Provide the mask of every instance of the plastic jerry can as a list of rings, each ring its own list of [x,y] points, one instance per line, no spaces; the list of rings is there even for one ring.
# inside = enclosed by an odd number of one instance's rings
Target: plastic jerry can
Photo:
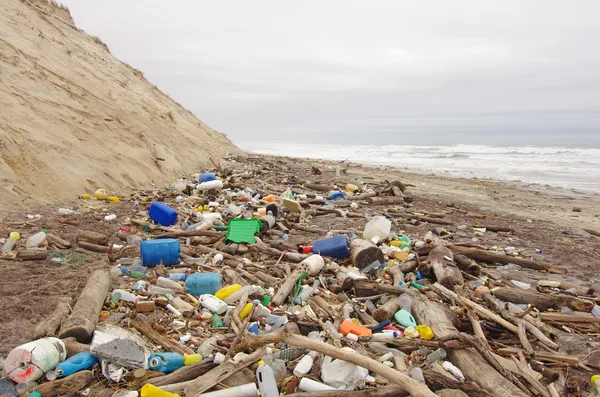
[[[92,368],[98,363],[98,359],[89,352],[81,352],[76,354],[64,361],[59,364],[54,371],[49,372],[47,375],[47,380],[53,380],[57,378],[66,377],[80,371]]]
[[[372,334],[371,329],[358,325],[350,321],[344,320],[339,327],[339,332],[343,334],[344,336],[350,333],[354,334],[358,336],[371,336]]]
[[[218,273],[195,273],[187,277],[186,282],[186,288],[187,292],[194,296],[197,296],[207,294],[213,295],[222,288],[222,276]]]
[[[168,266],[180,263],[180,244],[178,239],[158,239],[156,240],[149,240],[141,242],[141,261],[144,266],[149,267],[154,267],[162,262],[166,266]]]
[[[214,312],[218,314],[222,314],[226,312],[228,308],[227,304],[213,295],[208,294],[204,294],[199,296],[199,300],[202,306],[208,309],[212,312]]]
[[[148,365],[151,370],[165,373],[169,373],[174,371],[184,366],[184,356],[178,353],[172,352],[168,352],[164,353],[152,353],[148,359]]]
[[[312,252],[319,255],[331,257],[339,259],[344,259],[350,256],[350,249],[345,235],[339,235],[327,238],[315,241],[312,247]]]
[[[416,328],[417,326],[416,322],[414,318],[410,313],[403,309],[402,309],[395,313],[394,317],[397,322],[404,327],[412,327]]]
[[[153,202],[150,206],[148,213],[149,217],[153,220],[160,225],[165,226],[171,226],[176,223],[178,214],[174,209],[170,207],[166,204],[161,202]]]
[[[272,368],[264,363],[265,362],[261,360],[258,367],[256,371],[257,381],[261,397],[279,397],[280,395],[276,382]]]
[[[45,373],[55,369],[58,364],[66,359],[66,348],[64,344],[60,339],[52,337],[47,337],[18,346],[10,352],[5,361],[4,366],[7,377],[17,383],[21,383],[29,381],[34,381],[43,377]]]
[[[174,394],[174,393],[167,392],[161,389],[160,388],[150,384],[145,384],[140,391],[140,396],[143,397],[182,397],[178,394]]]

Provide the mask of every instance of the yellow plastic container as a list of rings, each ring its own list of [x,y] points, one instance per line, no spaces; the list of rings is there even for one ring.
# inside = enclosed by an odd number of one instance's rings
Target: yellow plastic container
[[[421,339],[428,340],[432,340],[434,336],[434,332],[433,331],[429,326],[425,325],[417,325],[416,330],[421,338]]]
[[[92,194],[82,194],[80,197],[83,199],[90,199],[91,195]]]
[[[115,196],[107,196],[106,199],[112,202],[118,202],[120,201],[119,197]]]
[[[11,232],[9,236],[9,237],[14,239],[15,240],[19,240],[20,238],[20,233],[18,232]]]
[[[345,190],[350,192],[354,192],[359,189],[357,185],[351,184],[350,183],[345,186]]]
[[[190,365],[202,360],[203,360],[204,357],[202,355],[198,354],[193,354],[189,355],[185,355],[184,358],[184,365]]]
[[[247,303],[241,311],[239,315],[242,320],[244,320],[250,313],[252,311],[253,305],[252,303]]]
[[[222,288],[215,293],[214,296],[222,300],[226,299],[228,297],[242,288],[243,287],[239,284],[235,284]]]
[[[163,390],[155,386],[150,384],[145,384],[142,388],[140,392],[141,397],[182,397],[178,394],[170,393]]]
[[[103,189],[97,189],[94,194],[94,198],[98,200],[104,200],[106,199],[108,195],[106,191]]]

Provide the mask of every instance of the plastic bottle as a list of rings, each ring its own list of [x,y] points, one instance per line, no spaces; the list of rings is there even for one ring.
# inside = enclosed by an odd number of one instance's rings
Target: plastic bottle
[[[140,246],[142,242],[143,241],[141,237],[137,235],[131,235],[127,236],[127,244],[130,245],[135,245]]]
[[[402,293],[404,294],[400,295],[399,300],[400,308],[406,311],[406,312],[411,313],[412,309],[412,298],[406,293]]]
[[[224,300],[228,297],[242,288],[243,287],[239,284],[232,284],[232,285],[225,287],[222,288],[213,295],[219,299]]]
[[[21,395],[25,393],[28,390],[39,385],[36,382],[32,381],[28,381],[26,382],[18,383],[15,388],[18,394]],[[28,397],[33,393],[30,393],[25,396]]]
[[[182,292],[185,288],[177,282],[168,278],[160,276],[157,280],[156,284],[157,286],[165,288],[169,288],[175,291]]]
[[[363,233],[363,238],[369,240],[370,240],[376,237],[382,240],[388,237],[391,231],[391,221],[386,218],[382,216],[377,216],[369,221],[365,226]]]
[[[105,222],[112,222],[116,220],[117,218],[118,217],[114,214],[109,214],[104,217]]]
[[[199,296],[199,300],[202,306],[218,314],[222,314],[226,312],[228,307],[226,303],[212,295],[208,294],[204,294]]]
[[[17,240],[11,237],[9,237],[6,241],[2,247],[1,252],[9,252],[13,249],[16,244],[16,242]]]
[[[183,273],[169,273],[168,275],[167,273],[167,278],[171,280],[178,281],[185,281],[187,277],[187,274]]]
[[[223,299],[227,304],[232,304],[238,301],[247,292],[249,296],[250,295],[260,290],[260,287],[254,286],[243,286],[242,288],[228,296],[227,298]]]
[[[81,352],[72,356],[58,365],[55,370],[49,372],[45,377],[49,380],[54,380],[62,377],[66,377],[80,371],[92,368],[98,363],[98,359],[89,352]]]
[[[313,356],[309,353],[304,356],[298,363],[295,367],[293,371],[294,375],[299,377],[307,374],[312,369],[314,360]]]
[[[591,312],[596,318],[600,317],[600,306],[596,305],[595,304]]]
[[[222,279],[221,274],[217,273],[194,273],[186,278],[186,288],[189,293],[194,296],[199,296],[205,294],[210,294],[212,295],[222,288]]]
[[[517,287],[523,290],[527,290],[531,288],[531,285],[527,283],[522,282],[515,280],[511,280],[512,283]]]
[[[322,363],[321,370],[321,379],[330,386],[340,389],[351,390],[363,384],[369,374],[368,370],[354,364],[338,359],[333,360],[330,356],[325,356]],[[350,352],[354,352],[355,351],[348,347],[343,347],[342,350]]]
[[[242,320],[243,320],[251,313],[254,306],[254,304],[249,302],[243,307],[239,314],[239,318]]]
[[[223,182],[219,180],[211,180],[213,181],[208,181],[201,183],[199,183],[196,187],[197,190],[202,191],[221,189],[223,188]]]
[[[47,231],[43,230],[31,236],[26,242],[26,248],[34,248],[40,245],[46,238],[46,232]]]
[[[180,263],[180,243],[178,239],[158,239],[156,240],[146,240],[141,243],[140,248],[141,261],[144,267],[154,267],[162,262],[164,266],[168,266]]]
[[[202,393],[201,396],[204,397],[258,397],[258,391],[255,382],[250,383],[225,389],[207,393]]]
[[[4,364],[4,368],[8,378],[17,383],[37,380],[44,376],[44,374],[56,368],[58,364],[66,359],[66,347],[63,341],[57,338],[51,337],[47,337],[21,345],[12,350],[7,357]]]
[[[64,215],[70,215],[74,213],[75,212],[71,209],[65,208],[59,208],[58,211],[59,214]]]
[[[176,293],[171,289],[169,288],[165,288],[154,285],[150,285],[147,290],[148,294],[153,295],[173,295]]]
[[[294,305],[295,304],[300,304],[304,302],[313,295],[314,291],[312,287],[307,285],[303,285],[300,291],[293,300]]]
[[[318,382],[306,377],[304,377],[300,380],[299,387],[300,390],[306,392],[314,392],[323,391],[336,390],[335,388],[320,382]]]
[[[141,388],[140,392],[140,396],[143,397],[182,397],[178,394],[174,394],[174,393],[167,392],[151,384],[146,384]]]
[[[165,373],[169,373],[174,371],[184,366],[184,356],[178,353],[172,352],[161,353],[152,353],[148,359],[148,365],[151,370]]]
[[[416,380],[420,382],[425,383],[425,379],[424,378],[422,369],[418,367],[415,367],[411,370],[410,375],[411,377]]]
[[[446,351],[442,348],[438,348],[438,349],[431,353],[425,359],[429,362],[434,362],[438,360],[443,360],[446,356],[447,355]]]
[[[443,361],[442,367],[451,373],[455,377],[462,382],[464,382],[465,378],[461,370],[454,366],[451,362],[447,361]]]
[[[260,392],[261,397],[279,397],[279,391],[277,387],[276,381],[271,367],[266,364],[261,360],[258,367],[256,371],[257,381]]]

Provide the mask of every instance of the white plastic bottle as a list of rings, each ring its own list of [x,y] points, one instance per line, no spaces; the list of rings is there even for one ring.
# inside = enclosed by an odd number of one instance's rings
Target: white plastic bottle
[[[203,191],[223,188],[223,182],[219,180],[214,180],[212,181],[204,182],[197,185],[196,187],[199,191]]]
[[[135,303],[139,300],[139,297],[132,293],[128,291],[121,289],[114,289],[112,293],[113,296],[118,293],[120,294],[120,300],[123,301]]]
[[[184,291],[184,287],[182,285],[175,281],[165,277],[160,276],[157,280],[156,285],[160,287],[167,288],[180,292]]]
[[[307,374],[312,369],[314,361],[314,357],[311,351],[310,353],[305,355],[298,363],[295,367],[293,371],[293,375],[300,377]]]
[[[13,249],[15,245],[17,240],[11,237],[9,238],[8,238],[2,247],[1,252],[9,252]]]
[[[257,381],[259,388],[261,397],[279,397],[280,395],[272,369],[261,360],[258,367],[256,371]]]
[[[40,245],[46,238],[46,234],[45,230],[43,230],[31,236],[26,242],[26,248],[34,248]]]
[[[147,292],[151,295],[174,295],[175,293],[172,289],[168,288],[165,288],[154,285],[150,285],[148,288]]]
[[[202,306],[218,314],[222,314],[226,312],[228,307],[226,303],[212,295],[208,294],[204,294],[199,296],[199,300]]]

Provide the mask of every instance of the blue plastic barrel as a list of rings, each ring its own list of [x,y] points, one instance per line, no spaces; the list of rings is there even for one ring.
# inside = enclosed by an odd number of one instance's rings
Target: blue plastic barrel
[[[331,257],[339,259],[344,259],[350,256],[350,250],[347,239],[345,235],[338,235],[336,236],[327,238],[315,241],[312,246],[312,252],[318,255]]]
[[[214,295],[218,290],[222,288],[222,276],[218,273],[195,273],[186,277],[186,291],[194,296],[198,296],[203,294],[207,294]]]
[[[143,265],[147,267],[154,267],[162,262],[166,266],[168,266],[180,263],[180,244],[178,239],[157,239],[155,240],[146,240],[141,243],[141,260]]]
[[[199,183],[202,183],[215,180],[217,179],[215,175],[209,172],[205,172],[199,176]]]
[[[165,373],[169,373],[174,371],[184,366],[184,356],[178,353],[172,352],[160,353],[154,353],[149,356],[148,361],[148,365],[151,370]]]
[[[55,371],[59,373],[59,377],[66,377],[82,370],[89,369],[93,367],[98,363],[98,359],[89,352],[80,352],[67,359],[66,361],[62,362],[56,367]]]
[[[178,214],[174,209],[170,207],[166,204],[162,202],[153,202],[150,206],[148,213],[150,218],[160,225],[165,226],[171,226],[176,223]]]

